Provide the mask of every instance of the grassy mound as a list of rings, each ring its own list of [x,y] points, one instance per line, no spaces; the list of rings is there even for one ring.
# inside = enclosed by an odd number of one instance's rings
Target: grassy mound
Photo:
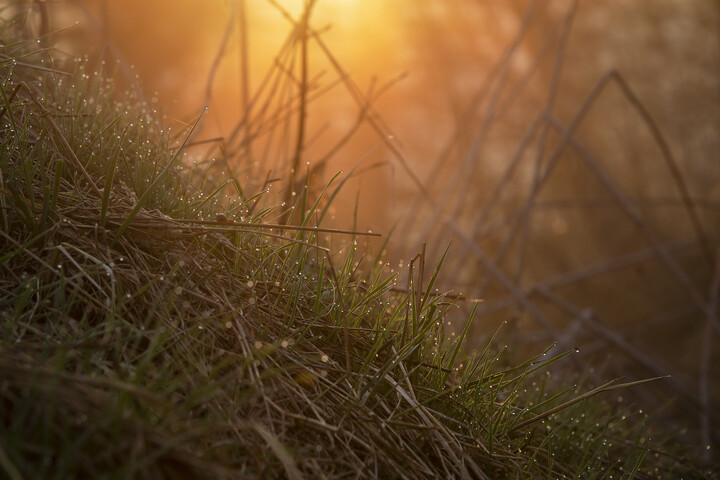
[[[540,356],[508,368],[494,348],[467,357],[460,347],[462,336],[444,335],[444,314],[453,302],[432,290],[435,276],[414,275],[408,292],[396,293],[394,277],[355,258],[357,232],[335,232],[315,226],[322,214],[317,205],[296,205],[301,222],[294,228],[271,223],[287,213],[262,193],[248,197],[236,182],[213,183],[206,174],[210,166],[186,159],[183,133],[176,137],[161,129],[152,111],[130,95],[120,98],[109,81],[80,67],[55,65],[32,43],[6,38],[1,48],[0,176],[0,467],[7,478],[542,478],[651,478],[702,475],[675,458],[657,451],[639,417],[597,398],[581,402],[597,393],[621,387],[615,381],[597,388],[577,386],[549,392],[549,363]],[[323,247],[327,235],[346,239],[344,253]]]

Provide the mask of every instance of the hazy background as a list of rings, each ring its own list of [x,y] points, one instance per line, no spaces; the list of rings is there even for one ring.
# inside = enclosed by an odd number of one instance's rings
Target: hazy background
[[[597,1],[367,0],[323,0],[316,4],[308,21],[313,34],[307,38],[305,84],[302,80],[303,30],[294,28],[303,11],[303,1],[67,0],[44,3],[51,23],[44,28],[38,2],[2,2],[28,12],[28,19],[60,55],[87,55],[98,68],[141,90],[143,97],[158,109],[167,127],[179,130],[196,121],[206,103],[209,108],[196,141],[213,140],[193,148],[219,159],[215,174],[237,176],[251,191],[261,189],[266,177],[281,199],[293,176],[297,186],[307,172],[316,193],[337,171],[353,172],[334,208],[336,226],[351,226],[357,200],[358,227],[392,235],[385,256],[405,284],[409,260],[427,243],[425,261],[429,270],[452,241],[441,278],[442,288],[463,292],[465,298],[482,299],[469,344],[482,344],[501,322],[529,348],[513,350],[519,358],[557,341],[559,351],[581,348],[570,362],[579,366],[606,364],[602,378],[615,375],[636,378],[672,374],[672,379],[617,397],[620,402],[639,395],[644,405],[658,407],[676,399],[666,412],[694,444],[717,446],[720,396],[718,316],[720,205],[720,3],[712,0]],[[300,157],[296,149],[303,84],[308,98]],[[464,300],[451,328],[457,328],[475,303]],[[294,161],[300,160],[298,172],[289,173]]]

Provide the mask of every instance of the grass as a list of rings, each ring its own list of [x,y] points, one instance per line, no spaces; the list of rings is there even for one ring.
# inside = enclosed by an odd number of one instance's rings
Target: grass
[[[192,161],[184,147],[191,132],[170,133],[140,99],[117,91],[109,79],[93,73],[86,62],[63,65],[32,42],[19,41],[6,25],[1,53],[0,176],[0,467],[7,478],[480,478],[698,478],[704,474],[652,439],[643,415],[633,414],[602,393],[635,384],[608,383],[599,387],[553,381],[553,362],[574,352],[551,357],[546,352],[517,365],[507,365],[497,340],[475,354],[462,350],[463,335],[446,334],[443,327],[453,299],[434,289],[439,267],[426,276],[423,257],[411,264],[408,291],[398,292],[395,277],[357,253],[356,242],[364,234],[314,227],[323,210],[301,194],[293,215],[264,190],[249,196],[234,179],[219,183],[210,179],[211,163]],[[277,219],[298,218],[298,227],[277,225]],[[344,247],[329,248],[328,236]]]

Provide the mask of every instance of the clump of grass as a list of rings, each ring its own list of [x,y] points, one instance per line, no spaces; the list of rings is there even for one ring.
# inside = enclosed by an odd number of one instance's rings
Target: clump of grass
[[[71,76],[62,75],[60,64],[49,68],[46,53],[9,38],[2,45],[0,137],[0,467],[9,478],[371,478],[647,478],[702,474],[673,457],[657,454],[640,420],[599,400],[575,401],[618,386],[612,382],[597,389],[550,391],[546,373],[552,361],[539,356],[515,366],[504,366],[491,343],[484,352],[467,356],[461,348],[462,336],[444,335],[444,315],[453,302],[433,290],[438,270],[428,280],[412,272],[409,292],[393,293],[394,278],[375,268],[360,269],[352,231],[344,255],[320,245],[322,229],[307,226],[317,212],[317,204],[302,209],[301,227],[268,226],[267,220],[283,216],[262,194],[247,197],[235,181],[213,186],[185,157],[183,138],[162,130],[150,110],[131,96],[118,98],[109,81],[80,68]]]

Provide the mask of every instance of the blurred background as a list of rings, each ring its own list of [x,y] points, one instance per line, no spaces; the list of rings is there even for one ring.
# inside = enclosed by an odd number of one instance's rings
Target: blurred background
[[[519,347],[509,348],[510,361],[524,358],[556,342],[555,353],[579,348],[564,364],[597,379],[620,376],[630,380],[671,374],[671,378],[618,395],[617,401],[642,403],[645,413],[662,407],[661,421],[674,427],[707,458],[718,458],[720,399],[718,290],[720,281],[720,2],[710,0],[603,1],[379,0],[173,0],[30,0],[0,3],[29,23],[49,48],[69,59],[84,55],[102,73],[114,76],[158,111],[166,127],[180,131],[200,118],[200,131],[191,138],[197,157],[214,161],[211,174],[239,178],[250,192],[268,188],[290,204],[308,179],[313,196],[340,170],[343,187],[331,209],[334,226],[370,229],[390,237],[382,256],[406,285],[411,258],[424,251],[425,276],[415,269],[416,281],[424,282],[450,243],[440,278],[440,288],[464,296],[449,328],[458,330],[481,298],[467,347],[483,345],[500,324]]]

